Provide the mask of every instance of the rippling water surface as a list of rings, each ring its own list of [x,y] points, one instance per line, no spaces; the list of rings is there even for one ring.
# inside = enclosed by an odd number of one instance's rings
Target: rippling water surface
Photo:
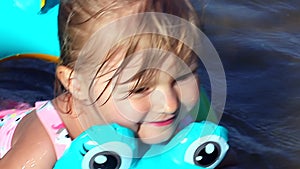
[[[202,29],[211,40],[219,54],[224,65],[228,86],[226,107],[221,121],[230,131],[230,144],[237,153],[239,162],[235,168],[256,169],[300,169],[300,81],[299,77],[300,71],[300,1],[296,0],[283,1],[267,0],[203,0],[196,3],[202,23]],[[8,63],[0,65],[0,98],[9,98],[22,101],[26,100],[32,103],[36,100],[40,100],[52,98],[53,78],[54,65],[29,61],[19,63]],[[209,91],[207,77],[203,74],[202,81]],[[6,73],[13,68],[14,72]]]
[[[300,168],[300,69],[300,1],[276,1],[272,0],[254,1],[242,0],[238,1],[232,0],[224,0],[222,1],[213,0],[209,1],[200,1],[201,8],[198,8],[202,21],[202,28],[214,45],[223,61],[228,85],[226,108],[221,122],[230,130],[231,143],[238,155],[238,159],[240,162],[236,168],[247,168],[251,169],[258,168],[265,169],[269,168],[288,169],[296,169]]]

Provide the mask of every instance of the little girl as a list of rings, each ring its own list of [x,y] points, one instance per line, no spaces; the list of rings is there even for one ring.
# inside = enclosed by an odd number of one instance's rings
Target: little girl
[[[186,23],[198,25],[197,18],[192,6],[187,0],[74,0],[61,0],[58,20],[59,24],[59,36],[61,51],[60,62],[57,66],[56,73],[56,89],[57,97],[50,101],[38,102],[34,108],[14,110],[15,116],[10,116],[11,112],[1,112],[5,122],[1,127],[0,153],[1,157],[0,168],[52,168],[71,141],[93,125],[116,123],[134,131],[139,139],[147,144],[161,143],[170,139],[176,132],[195,119],[195,113],[198,109],[199,95],[199,82],[196,73],[198,65],[197,57],[188,46],[182,42],[181,38],[192,37],[188,40],[193,44],[197,36],[184,27]],[[173,36],[175,30],[180,39]],[[174,18],[180,21],[172,23]],[[194,36],[186,36],[190,33]]]

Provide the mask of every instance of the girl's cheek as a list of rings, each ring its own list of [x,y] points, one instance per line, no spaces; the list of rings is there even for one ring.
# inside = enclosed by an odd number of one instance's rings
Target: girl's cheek
[[[115,100],[114,105],[115,108],[114,108],[120,118],[131,123],[138,123],[146,116],[150,106],[149,105],[148,99],[144,98],[138,99],[133,99],[127,98],[123,100]]]
[[[129,103],[132,108],[137,112],[141,114],[146,114],[151,108],[150,96],[145,96],[143,97],[131,99],[129,97]]]
[[[181,84],[178,85],[178,90],[180,94],[180,100],[181,102],[187,109],[189,111],[198,103],[200,94],[199,91],[199,87],[198,82],[193,80],[189,82]]]

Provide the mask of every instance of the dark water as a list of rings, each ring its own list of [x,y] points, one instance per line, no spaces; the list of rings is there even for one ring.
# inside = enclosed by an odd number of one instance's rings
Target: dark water
[[[226,108],[221,122],[230,130],[230,141],[233,148],[237,151],[238,159],[240,162],[236,168],[263,169],[273,168],[280,169],[300,169],[300,80],[299,76],[300,68],[300,1],[296,0],[292,1],[256,0],[221,0],[213,0],[209,1],[201,1],[202,8],[198,8],[201,16],[203,30],[210,39],[219,53],[224,65],[228,86]]]
[[[54,76],[54,71],[55,65],[50,63],[45,62],[40,60],[28,59],[20,59],[18,60],[13,60],[7,61],[0,63],[0,101],[7,100],[12,100],[20,102],[25,102],[30,104],[34,104],[37,100],[47,100],[53,98]]]
[[[231,147],[236,151],[238,163],[234,168],[249,169],[300,169],[300,163],[300,109],[300,81],[299,77],[300,67],[300,1],[248,0],[204,0],[197,3],[203,29],[214,45],[219,54],[224,65],[228,86],[226,107],[221,121],[229,130]],[[29,60],[10,63],[0,64],[0,98],[11,99],[33,103],[36,100],[52,99],[53,77],[54,65]],[[202,81],[209,91],[209,84],[204,73]]]

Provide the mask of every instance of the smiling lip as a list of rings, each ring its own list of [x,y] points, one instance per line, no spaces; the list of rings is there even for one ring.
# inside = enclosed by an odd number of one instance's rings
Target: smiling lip
[[[150,122],[147,124],[149,124],[160,127],[162,126],[166,126],[174,122],[176,116],[173,117],[166,120],[154,122]]]

